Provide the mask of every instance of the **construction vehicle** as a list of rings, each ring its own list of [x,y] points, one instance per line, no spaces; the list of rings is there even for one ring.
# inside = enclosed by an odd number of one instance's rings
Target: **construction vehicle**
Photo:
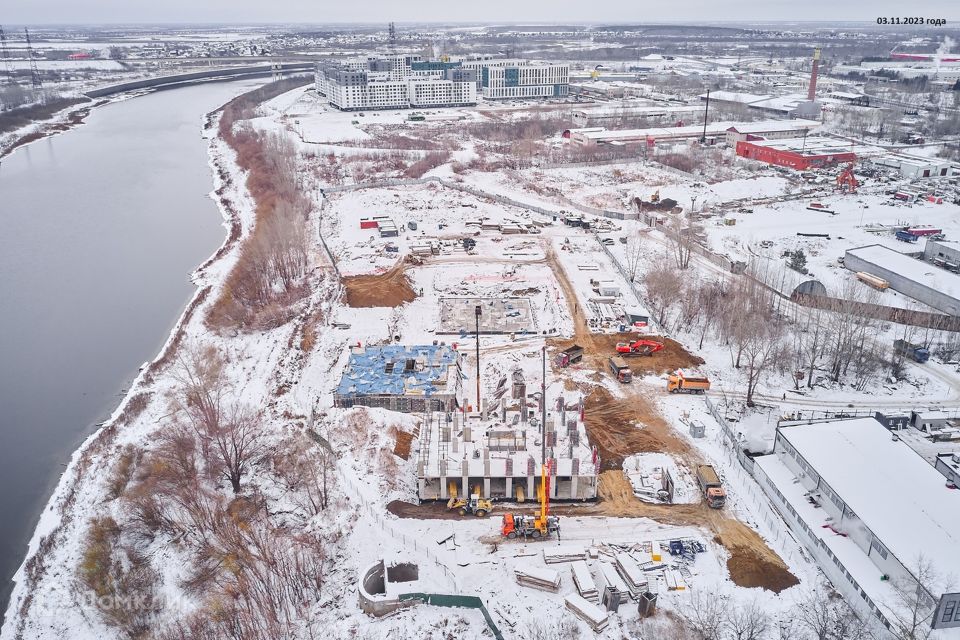
[[[503,515],[501,532],[503,536],[509,539],[520,537],[528,539],[541,539],[550,537],[554,533],[560,534],[559,517],[549,515],[550,477],[551,462],[549,461],[541,467],[541,481],[538,491],[538,498],[540,505],[540,510],[537,516],[508,513]]]
[[[658,203],[660,200],[660,193],[659,189],[651,196],[650,201],[652,203]]]
[[[477,517],[485,517],[493,508],[492,500],[480,498],[479,486],[475,488],[469,499],[457,497],[456,487],[456,483],[450,483],[450,497],[447,504],[448,509],[458,509],[461,516],[469,515],[473,515]]]
[[[696,473],[697,480],[703,494],[709,507],[716,509],[723,508],[726,498],[726,492],[713,466],[709,465],[698,465]]]
[[[584,350],[581,346],[575,344],[559,353],[555,356],[555,362],[559,367],[564,368],[581,361],[583,356]]]
[[[617,353],[624,357],[637,356],[649,356],[663,349],[665,344],[655,341],[641,338],[633,342],[618,342],[616,346]]]
[[[667,390],[671,393],[696,393],[701,394],[710,389],[711,384],[706,375],[696,371],[689,371],[677,370],[677,372],[669,375],[667,383]]]
[[[626,384],[632,382],[632,371],[629,366],[623,358],[619,356],[615,356],[610,358],[609,359],[609,365],[613,374],[619,382]]]
[[[841,190],[852,194],[856,192],[859,183],[853,172],[853,164],[849,163],[838,176],[836,180],[838,188]]]
[[[901,339],[894,340],[894,350],[896,354],[905,356],[918,363],[923,363],[928,361],[930,356],[929,350]]]

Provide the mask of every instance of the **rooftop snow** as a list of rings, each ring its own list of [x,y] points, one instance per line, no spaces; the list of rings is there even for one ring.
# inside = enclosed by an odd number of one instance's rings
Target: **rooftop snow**
[[[381,394],[401,395],[410,393],[429,396],[442,391],[446,388],[451,366],[456,364],[459,353],[448,346],[437,345],[409,346],[391,345],[353,349],[337,389],[337,394],[345,396]]]
[[[739,123],[729,128],[729,130],[741,133],[758,133],[788,131],[798,131],[809,130],[820,126],[820,122],[812,120],[798,119],[792,120],[781,120]]]
[[[709,94],[710,100],[748,104],[770,99],[773,96],[747,93],[743,93],[723,91],[716,91]],[[700,96],[701,100],[707,100],[707,93]]]
[[[847,254],[857,257],[876,266],[914,281],[951,297],[960,299],[960,276],[939,268],[929,263],[916,259],[884,246],[876,244],[847,250]]]
[[[751,144],[784,151],[793,152],[807,156],[816,155],[828,155],[854,152],[859,156],[875,156],[883,153],[883,149],[866,145],[859,145],[837,138],[822,136],[809,136],[805,137],[771,140],[749,141]]]
[[[781,428],[780,433],[898,559],[909,567],[921,552],[936,562],[939,574],[960,576],[960,557],[956,552],[960,545],[960,492],[945,489],[943,476],[905,443],[891,438],[890,432],[872,417]]]

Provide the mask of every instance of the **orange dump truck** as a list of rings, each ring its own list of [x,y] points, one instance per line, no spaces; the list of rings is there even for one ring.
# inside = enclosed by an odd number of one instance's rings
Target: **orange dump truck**
[[[669,375],[667,385],[667,390],[672,393],[697,393],[701,394],[710,389],[711,384],[706,375],[696,371],[687,371],[679,370],[675,373]]]
[[[709,507],[717,509],[724,507],[726,497],[726,493],[718,476],[714,468],[710,465],[698,465],[696,474],[699,485]]]

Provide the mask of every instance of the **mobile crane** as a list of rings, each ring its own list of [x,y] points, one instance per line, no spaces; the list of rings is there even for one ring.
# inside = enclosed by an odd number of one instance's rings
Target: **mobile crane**
[[[538,491],[538,497],[540,505],[540,513],[536,516],[508,513],[503,515],[501,534],[508,539],[514,539],[518,537],[537,539],[548,538],[555,532],[559,535],[559,518],[549,514],[550,475],[551,460],[541,466],[541,482]]]

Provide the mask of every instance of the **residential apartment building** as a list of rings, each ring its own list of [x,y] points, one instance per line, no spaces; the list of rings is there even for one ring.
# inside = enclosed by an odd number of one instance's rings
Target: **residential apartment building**
[[[533,63],[522,61],[509,61],[504,64],[492,64],[488,61],[482,61],[479,71],[479,83],[484,99],[512,99],[558,97],[566,97],[569,91],[569,64]]]
[[[414,55],[398,55],[388,57],[341,63],[317,65],[315,80],[317,93],[326,96],[332,105],[342,110],[418,108],[474,105],[481,93],[487,99],[548,97],[566,96],[568,91],[569,65],[533,64],[526,61],[498,59],[462,60],[426,60]]]

